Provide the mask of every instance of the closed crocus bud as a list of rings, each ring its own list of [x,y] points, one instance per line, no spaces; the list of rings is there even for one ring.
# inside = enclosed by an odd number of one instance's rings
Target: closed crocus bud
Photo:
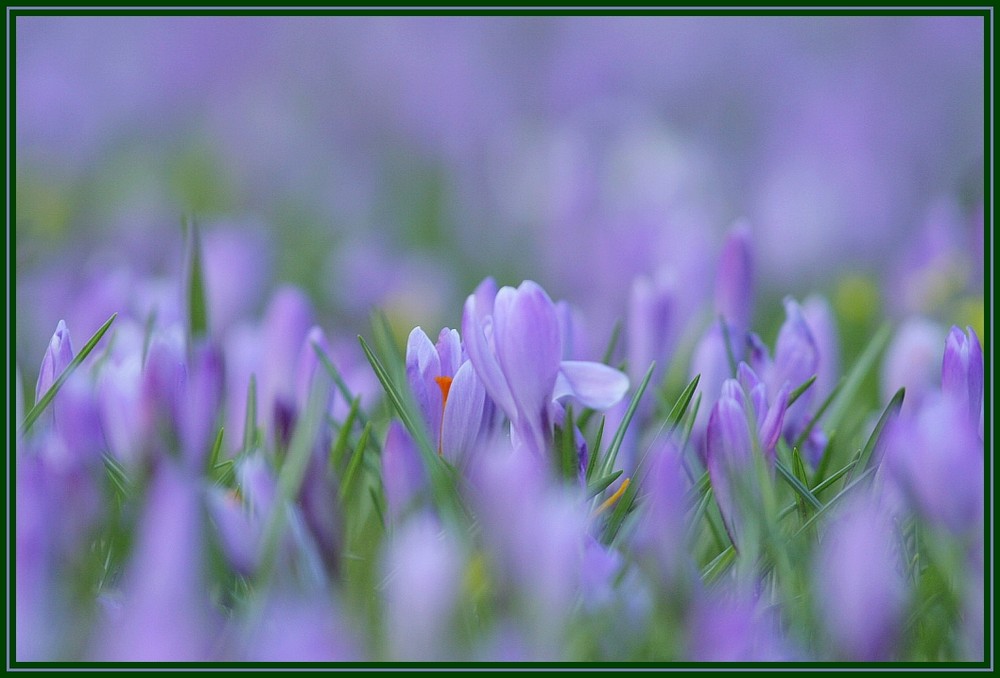
[[[634,380],[641,380],[652,362],[656,361],[657,366],[652,379],[653,384],[659,383],[662,379],[672,353],[677,327],[677,294],[675,278],[669,269],[664,269],[654,278],[643,276],[637,277],[633,282],[629,296],[627,323],[627,352],[630,377]]]
[[[142,459],[147,427],[145,418],[140,411],[142,375],[141,356],[135,353],[120,362],[110,361],[104,365],[97,383],[98,409],[105,440],[113,457],[127,466],[134,466]]]
[[[919,412],[906,414],[893,421],[885,436],[884,461],[893,479],[910,499],[915,509],[929,521],[958,534],[969,534],[981,529],[984,513],[984,474],[983,445],[977,434],[976,425],[968,418],[966,409],[943,395],[927,396]]]
[[[977,336],[971,327],[967,327],[965,332],[956,326],[952,326],[946,341],[943,361],[941,385],[942,393],[959,407],[968,411],[970,419],[978,423],[983,405],[984,371],[982,348]]]
[[[715,302],[717,314],[721,316],[729,327],[735,341],[739,342],[741,336],[749,331],[752,317],[753,291],[753,260],[750,244],[750,230],[747,222],[738,222],[727,236],[720,258],[716,282],[716,293]]]
[[[752,440],[740,386],[735,380],[727,380],[723,385],[722,394],[712,409],[706,432],[706,458],[713,489],[726,528],[733,542],[738,545],[742,534],[742,523],[739,485],[748,474],[753,464]]]
[[[784,300],[786,319],[779,332],[775,347],[774,358],[771,374],[764,376],[769,388],[776,392],[787,382],[792,389],[796,388],[818,372],[819,355],[815,340],[800,306],[794,299],[789,297]],[[804,413],[814,391],[811,386],[792,407]],[[802,415],[792,414],[792,418]]]
[[[836,648],[836,658],[856,661],[883,661],[893,659],[906,602],[906,589],[896,534],[889,514],[872,496],[861,496],[841,510],[822,539],[813,566],[817,612]]]
[[[382,455],[382,469],[383,485],[390,515],[398,519],[410,505],[416,496],[427,484],[426,474],[415,443],[403,425],[397,419],[390,422]]]
[[[460,589],[464,559],[461,548],[433,517],[423,514],[414,517],[394,536],[384,560],[386,640],[391,658],[398,661],[429,661],[453,658],[450,647],[453,619]]]
[[[206,344],[193,348],[184,388],[184,397],[179,401],[178,431],[185,460],[194,468],[199,469],[203,467],[218,430],[224,383],[224,369],[222,352],[216,345]]]
[[[284,286],[275,293],[265,314],[261,327],[258,379],[258,411],[261,424],[273,435],[290,434],[290,430],[283,430],[283,425],[289,427],[295,411],[296,368],[303,345],[310,329],[314,324],[312,307],[304,293],[292,286]]]
[[[941,367],[941,347],[946,341],[945,329],[936,323],[922,317],[910,317],[901,324],[887,348],[881,371],[881,392],[883,402],[887,402],[899,388],[906,388],[906,393],[901,412],[916,412],[929,392],[936,391]]]
[[[124,574],[121,608],[109,618],[101,633],[96,636],[91,655],[96,661],[205,661],[211,659],[216,640],[213,630],[219,628],[211,617],[205,596],[205,584],[201,575],[202,531],[198,481],[174,467],[167,458],[156,466],[147,497],[147,503],[136,532],[136,541]]]
[[[811,389],[816,392],[813,402],[822,402],[836,386],[840,373],[840,355],[838,334],[834,313],[826,299],[817,295],[812,295],[803,302],[801,310],[815,343],[818,356],[818,364],[816,369],[817,379]]]
[[[690,379],[700,375],[698,390],[702,396],[702,401],[695,419],[693,434],[697,439],[703,439],[711,408],[717,402],[723,383],[733,376],[729,353],[726,348],[725,336],[719,323],[713,323],[703,336],[696,346],[691,360]]]
[[[69,331],[64,321],[60,320],[43,357],[38,377],[35,398],[36,402],[48,391],[57,379],[72,361],[74,356]]]
[[[214,486],[208,490],[207,502],[208,514],[215,529],[222,549],[231,567],[239,574],[246,577],[252,576],[258,566],[263,526],[259,517],[255,516],[236,491]]]
[[[180,412],[180,404],[185,387],[186,377],[185,353],[182,335],[174,332],[156,333],[150,342],[142,372],[140,387],[140,412],[147,431],[152,437],[151,441],[162,444],[163,439],[168,432],[172,433]]]

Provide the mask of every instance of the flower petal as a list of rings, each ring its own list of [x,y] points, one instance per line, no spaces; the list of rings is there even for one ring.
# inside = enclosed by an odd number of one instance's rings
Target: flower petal
[[[624,373],[601,363],[585,361],[562,361],[557,379],[554,399],[568,394],[585,406],[597,410],[605,410],[613,406],[623,398],[629,387],[629,379]]]

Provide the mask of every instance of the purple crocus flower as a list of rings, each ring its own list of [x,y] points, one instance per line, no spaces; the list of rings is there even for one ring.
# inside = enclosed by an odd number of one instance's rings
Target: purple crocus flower
[[[892,478],[919,513],[932,522],[960,534],[980,529],[984,513],[984,467],[982,442],[965,406],[942,394],[928,395],[918,411],[905,413],[895,420],[885,435],[884,464]]]
[[[944,395],[959,407],[967,411],[972,421],[981,421],[982,417],[984,382],[984,367],[982,350],[978,337],[970,326],[964,332],[954,325],[947,336],[943,360],[941,388]]]
[[[881,372],[881,391],[883,402],[887,402],[900,387],[905,387],[906,391],[901,412],[916,412],[929,393],[937,391],[941,366],[941,346],[945,343],[946,335],[943,327],[928,319],[916,316],[907,319],[900,326],[886,350]]]
[[[814,561],[815,591],[817,610],[837,648],[838,657],[855,661],[876,661],[892,659],[906,602],[906,589],[897,543],[897,537],[889,515],[873,496],[856,497],[852,503],[842,509],[825,534]]]
[[[811,295],[803,302],[801,310],[806,323],[814,340],[818,356],[817,380],[810,390],[814,391],[818,400],[825,398],[836,386],[840,373],[840,355],[838,335],[834,313],[827,300],[820,295]]]
[[[219,347],[212,344],[204,344],[193,348],[183,388],[183,396],[178,404],[177,430],[185,460],[198,470],[204,466],[217,431],[224,386],[224,372],[223,357]]]
[[[753,477],[753,447],[758,445],[769,467],[774,467],[775,447],[781,432],[789,392],[787,384],[781,389],[772,403],[768,404],[766,387],[744,362],[738,367],[739,381],[731,379],[725,382],[719,399],[711,411],[706,434],[706,461],[713,487],[727,531],[735,545],[739,546],[743,531],[741,511],[745,506],[744,493],[753,491],[747,479]]]
[[[490,397],[511,420],[513,437],[516,445],[525,446],[542,455],[551,441],[552,424],[551,402],[564,396],[572,396],[584,406],[600,410],[607,409],[622,399],[628,388],[628,378],[620,372],[600,363],[562,360],[562,340],[555,306],[543,289],[532,281],[525,281],[518,288],[506,287],[497,290],[494,281],[488,277],[466,301],[463,315],[462,330],[471,363]]]
[[[749,225],[741,220],[733,227],[726,239],[720,258],[716,281],[715,301],[716,311],[722,318],[729,328],[731,340],[735,346],[742,346],[742,337],[750,330],[753,307],[753,259],[751,249]]]
[[[685,659],[701,662],[720,662],[787,661],[795,659],[795,652],[781,632],[779,621],[755,596],[742,591],[706,591],[701,593],[692,608],[688,632],[686,655]]]
[[[397,419],[390,422],[381,458],[383,485],[390,515],[395,518],[401,517],[418,493],[426,486],[427,479],[416,445],[403,425]]]
[[[210,613],[205,600],[200,558],[202,552],[198,482],[164,459],[156,467],[148,494],[147,504],[137,531],[137,542],[125,573],[121,608],[111,611],[95,641],[91,651],[92,659],[100,661],[203,661],[210,658],[214,640]]]
[[[658,362],[652,380],[658,384],[666,372],[678,330],[676,281],[671,269],[663,268],[655,277],[641,276],[634,279],[629,296],[627,322],[627,353],[630,379],[641,380],[652,361]],[[650,402],[644,398],[643,403]]]
[[[355,633],[348,627],[335,605],[321,597],[306,598],[301,592],[281,591],[271,593],[240,634],[235,654],[235,660],[257,662],[323,662],[364,660]]]
[[[64,321],[60,320],[43,357],[37,381],[35,399],[36,403],[45,394],[73,359],[74,355],[69,331]]]
[[[456,583],[461,581],[464,558],[460,546],[449,533],[445,532],[432,516],[420,515],[410,520],[394,538],[384,559],[386,635],[390,655],[393,660],[416,661],[439,660],[449,658],[452,651],[448,642],[452,635],[453,618],[460,590]]]

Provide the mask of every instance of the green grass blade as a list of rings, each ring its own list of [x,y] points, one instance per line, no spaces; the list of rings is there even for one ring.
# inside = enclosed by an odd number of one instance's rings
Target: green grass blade
[[[795,475],[783,462],[777,459],[775,465],[779,474],[796,493],[800,497],[812,506],[816,510],[822,509],[823,505],[805,485]]]
[[[639,479],[634,477],[626,489],[613,508],[611,517],[608,520],[605,531],[605,543],[610,544],[614,541],[626,517],[632,508],[638,491]]]
[[[219,456],[221,452],[221,449],[224,436],[224,427],[220,427],[210,452],[209,459],[209,468],[213,468],[218,461]]]
[[[249,380],[247,396],[247,402],[244,421],[244,431],[243,440],[241,448],[241,455],[246,456],[255,445],[257,418],[257,396],[256,379],[255,374],[251,374]]]
[[[43,396],[34,404],[25,417],[18,430],[19,435],[27,432],[56,396],[59,390],[77,368],[91,353],[117,317],[115,312],[95,333],[87,342]]]
[[[813,375],[802,384],[791,392],[786,406],[789,407],[796,401],[813,385],[817,378],[817,375]]]
[[[339,431],[336,439],[331,446],[329,457],[329,464],[332,469],[339,471],[343,462],[343,458],[348,446],[349,437],[354,424],[355,419],[360,411],[359,406],[360,398],[356,397],[351,401],[350,409]]]
[[[812,489],[813,494],[816,495],[832,486],[835,482],[852,470],[857,465],[857,459],[854,459],[846,465],[832,474],[827,478],[820,482],[814,487]]]
[[[355,400],[355,396],[343,379],[341,374],[323,348],[317,342],[312,342],[312,346],[318,358],[346,402],[351,403]],[[368,420],[367,416],[362,410],[358,409],[356,415],[362,425],[367,424]],[[373,437],[372,442],[376,442]]]
[[[811,417],[807,425],[793,443],[793,448],[802,449],[803,444],[808,438],[819,421],[842,388],[845,381],[841,380]]]
[[[725,572],[735,559],[736,555],[736,551],[734,545],[729,545],[704,568],[702,572],[702,578],[706,583],[710,583],[715,580]]]
[[[867,469],[872,467],[874,450],[890,418],[898,414],[901,408],[905,395],[905,388],[900,388],[890,400],[881,414],[877,423],[867,441],[862,451],[859,461],[859,465]]]
[[[875,469],[868,469],[850,483],[807,520],[792,537],[793,539],[806,532],[824,515],[834,506],[840,502],[853,488],[864,481],[874,473]]]
[[[731,339],[728,326],[723,316],[721,314],[718,318],[719,324],[723,338],[728,364],[730,368],[730,377],[735,377],[737,373],[737,361],[732,349],[731,343]]]
[[[192,345],[194,340],[208,336],[208,312],[201,248],[200,234],[195,220],[186,218],[187,226],[187,237],[185,295],[187,306],[188,347]]]
[[[559,458],[559,467],[564,478],[570,479],[574,477],[578,470],[578,462],[575,441],[571,404],[567,404],[564,422],[566,427],[556,428],[557,447]]]
[[[670,432],[673,433],[682,421],[693,398],[698,385],[700,381],[700,374],[694,377],[681,393],[667,417],[666,421],[670,426]]]
[[[588,484],[586,492],[588,499],[592,498],[604,491],[612,483],[623,474],[623,470],[619,470]]]
[[[353,492],[363,456],[364,457],[372,427],[370,421],[364,428],[360,436],[349,464],[340,486],[340,494],[342,502],[346,501]]]
[[[876,333],[843,381],[843,386],[830,408],[830,414],[825,425],[831,430],[839,428],[845,417],[855,405],[857,395],[866,377],[876,364],[891,335],[891,328],[889,324],[883,324]]]
[[[620,337],[622,329],[622,322],[619,318],[614,325],[610,337],[608,345],[602,357],[601,362],[609,366]]]
[[[639,401],[646,389],[652,376],[656,364],[655,360],[650,366],[636,391],[610,444],[609,449],[601,468],[601,476],[607,475],[611,472],[619,450],[624,440],[625,434],[638,406]]]
[[[607,417],[602,416],[595,438],[595,442],[591,448],[586,473],[586,480],[590,481],[596,468],[596,463],[600,454],[600,450],[603,439],[603,434]]]

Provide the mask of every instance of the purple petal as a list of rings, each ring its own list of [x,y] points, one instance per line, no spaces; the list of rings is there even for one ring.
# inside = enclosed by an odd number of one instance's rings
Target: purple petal
[[[443,328],[440,333],[435,347],[439,355],[441,372],[439,376],[444,376],[453,377],[466,358],[463,354],[464,353],[460,337],[457,330],[447,328]]]
[[[883,402],[887,402],[899,388],[905,387],[906,393],[902,408],[902,412],[915,411],[929,393],[937,390],[938,380],[941,373],[940,348],[947,341],[943,327],[925,318],[911,317],[902,323],[886,350],[881,371],[881,392]]]
[[[819,399],[825,398],[835,387],[839,376],[840,362],[840,354],[838,344],[838,336],[834,314],[828,302],[821,296],[813,295],[806,299],[802,307],[804,317],[814,339],[818,355],[817,380],[813,387]]]
[[[629,387],[629,378],[623,373],[602,363],[582,361],[562,361],[557,377],[553,399],[567,395],[571,396],[586,407],[598,410],[605,410],[613,406],[623,398]]]
[[[561,360],[561,343],[558,320],[553,303],[541,287],[531,281],[524,281],[519,288],[504,287],[497,294],[494,309],[494,335],[497,357],[516,405],[518,417],[514,422],[520,430],[530,432],[532,443],[538,451],[545,448],[549,431],[546,413],[554,388]]]
[[[35,398],[36,402],[44,395],[60,375],[68,366],[73,358],[73,351],[70,338],[70,334],[65,322],[60,320],[43,357],[37,382]]]
[[[406,357],[406,366],[407,378],[430,434],[430,439],[436,448],[439,440],[441,419],[442,393],[434,379],[442,375],[439,355],[434,345],[420,327],[415,327],[410,333],[407,344]]]
[[[422,462],[416,445],[400,422],[393,420],[389,426],[382,456],[382,469],[383,483],[390,514],[395,517],[400,516],[415,496],[427,484]]]
[[[782,431],[785,415],[788,408],[791,386],[786,383],[779,392],[767,412],[766,416],[759,426],[759,435],[761,447],[768,459],[773,463],[775,458],[775,448]]]
[[[775,348],[774,373],[768,383],[770,389],[778,390],[787,380],[795,389],[816,373],[818,362],[818,353],[814,339],[797,302],[789,297],[784,300],[786,319],[780,330]],[[807,391],[800,399],[808,397],[811,392]]]
[[[962,407],[967,408],[972,419],[978,417],[983,400],[984,366],[981,346],[978,338],[970,326],[965,334],[959,327],[953,326],[946,341],[942,369],[942,392]]]
[[[749,329],[752,312],[753,288],[753,263],[750,248],[750,235],[749,226],[744,222],[739,222],[733,229],[727,238],[721,255],[716,282],[716,310],[736,333],[742,334]]]
[[[463,310],[462,325],[462,333],[469,359],[488,394],[510,419],[516,418],[516,406],[506,379],[495,354],[492,343],[493,329],[492,325],[493,297],[486,300],[484,288],[495,287],[491,279],[487,279],[477,288],[476,292],[468,297]]]
[[[444,457],[453,464],[457,464],[470,453],[484,431],[487,400],[486,392],[471,363],[466,361],[454,375],[444,412],[441,430],[441,451]]]

